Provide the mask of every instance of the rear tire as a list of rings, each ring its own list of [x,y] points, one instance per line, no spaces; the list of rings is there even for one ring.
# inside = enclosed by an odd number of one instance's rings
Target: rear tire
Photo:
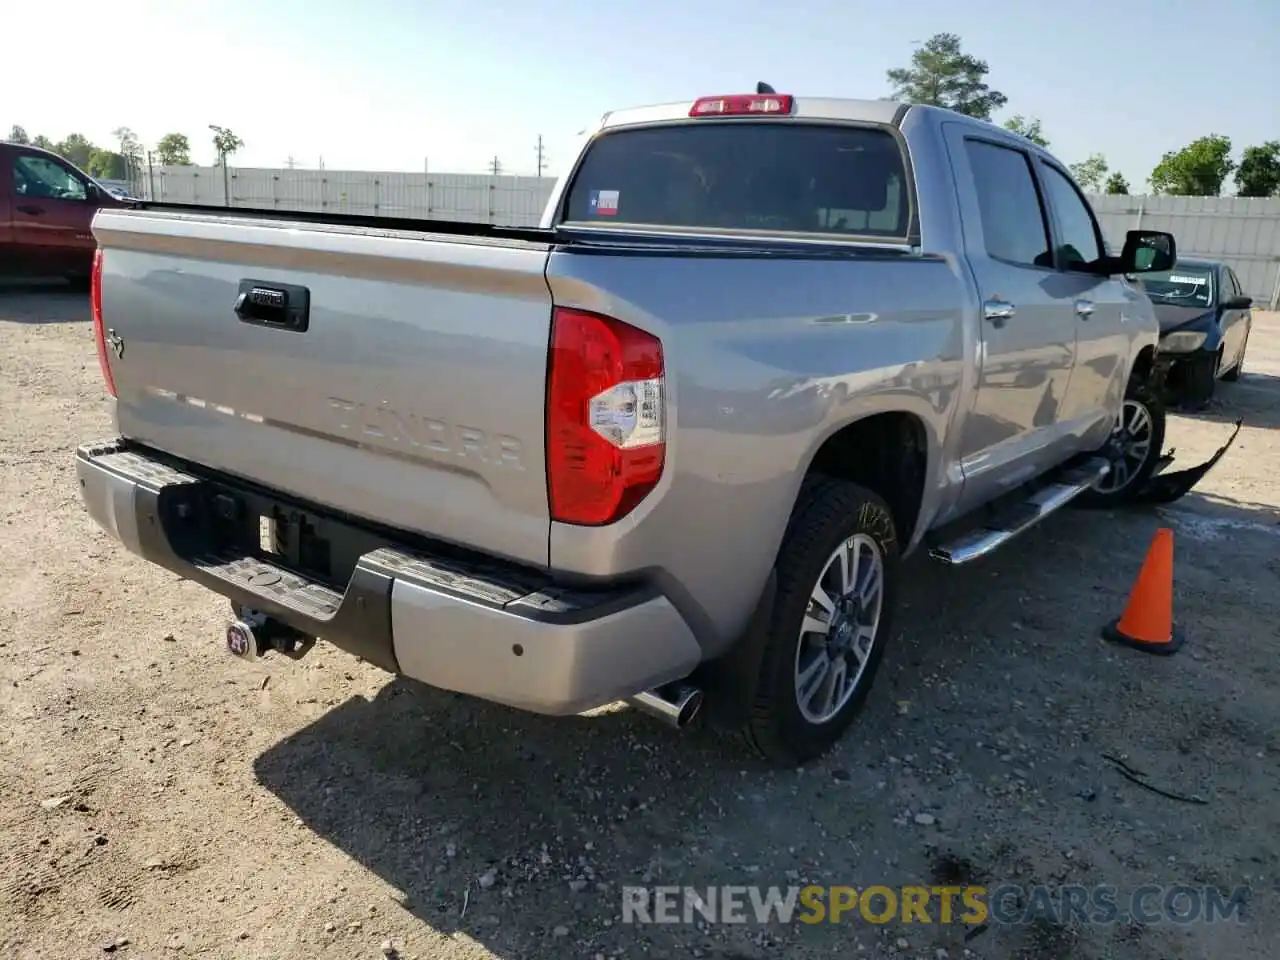
[[[1080,505],[1105,508],[1127,504],[1145,485],[1153,473],[1162,451],[1166,428],[1166,409],[1160,396],[1146,381],[1135,377],[1131,380],[1120,414],[1106,445],[1098,452],[1111,463],[1112,472],[1093,488],[1081,494],[1076,500]]]
[[[87,275],[76,274],[67,276],[66,279],[72,291],[80,293],[86,293],[90,291],[91,283],[91,278]]]
[[[821,756],[838,742],[860,711],[872,685],[891,630],[899,576],[900,548],[892,512],[880,496],[851,482],[815,476],[806,480],[776,562],[777,592],[751,698],[749,718],[743,731],[749,746],[773,764],[792,767]]]

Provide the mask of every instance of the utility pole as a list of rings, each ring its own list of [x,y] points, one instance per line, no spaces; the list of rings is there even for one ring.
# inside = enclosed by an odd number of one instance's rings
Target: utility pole
[[[493,176],[498,176],[501,172],[501,164],[499,158],[495,155],[489,166],[490,171]]]
[[[296,168],[296,161],[293,155],[291,153],[286,160],[285,163],[286,168],[292,169]]]
[[[543,137],[539,133],[536,146],[537,162],[537,176],[541,178],[546,165],[543,141]]]

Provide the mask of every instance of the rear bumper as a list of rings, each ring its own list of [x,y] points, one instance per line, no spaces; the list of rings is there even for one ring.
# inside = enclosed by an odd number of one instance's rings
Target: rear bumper
[[[248,607],[254,608],[390,671],[439,687],[533,712],[556,715],[577,713],[689,675],[701,658],[699,646],[684,619],[664,596],[645,586],[582,590],[557,587],[543,574],[503,562],[402,546],[336,517],[331,526],[371,548],[360,553],[344,591],[279,566],[269,555],[228,547],[215,496],[252,514],[255,503],[288,501],[283,498],[115,440],[82,445],[75,456],[83,503],[94,520],[134,553]],[[256,516],[238,516],[234,524],[256,523]]]

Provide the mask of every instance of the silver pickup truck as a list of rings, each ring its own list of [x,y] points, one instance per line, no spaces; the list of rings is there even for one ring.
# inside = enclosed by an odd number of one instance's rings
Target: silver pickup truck
[[[97,214],[92,309],[102,373],[115,402],[117,437],[81,446],[75,458],[87,511],[128,549],[232,600],[227,646],[244,657],[275,649],[299,657],[318,637],[394,674],[528,711],[565,716],[624,700],[681,726],[699,711],[779,763],[796,764],[826,752],[860,711],[889,638],[904,556],[921,546],[952,565],[979,558],[1074,498],[1119,504],[1153,471],[1163,441],[1164,413],[1148,383],[1159,330],[1151,303],[1125,275],[1168,268],[1177,256],[1170,234],[1131,232],[1120,256],[1109,255],[1090,205],[1057,159],[1020,136],[945,110],[889,102],[799,98],[765,91],[608,113],[558,183],[539,229],[151,203]]]

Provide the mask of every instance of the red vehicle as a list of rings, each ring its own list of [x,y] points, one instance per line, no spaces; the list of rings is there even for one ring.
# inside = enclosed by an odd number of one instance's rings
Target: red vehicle
[[[96,242],[89,227],[99,208],[131,206],[131,202],[112,195],[107,189],[62,157],[31,145],[0,142],[0,276],[65,277],[75,285],[87,289]]]

